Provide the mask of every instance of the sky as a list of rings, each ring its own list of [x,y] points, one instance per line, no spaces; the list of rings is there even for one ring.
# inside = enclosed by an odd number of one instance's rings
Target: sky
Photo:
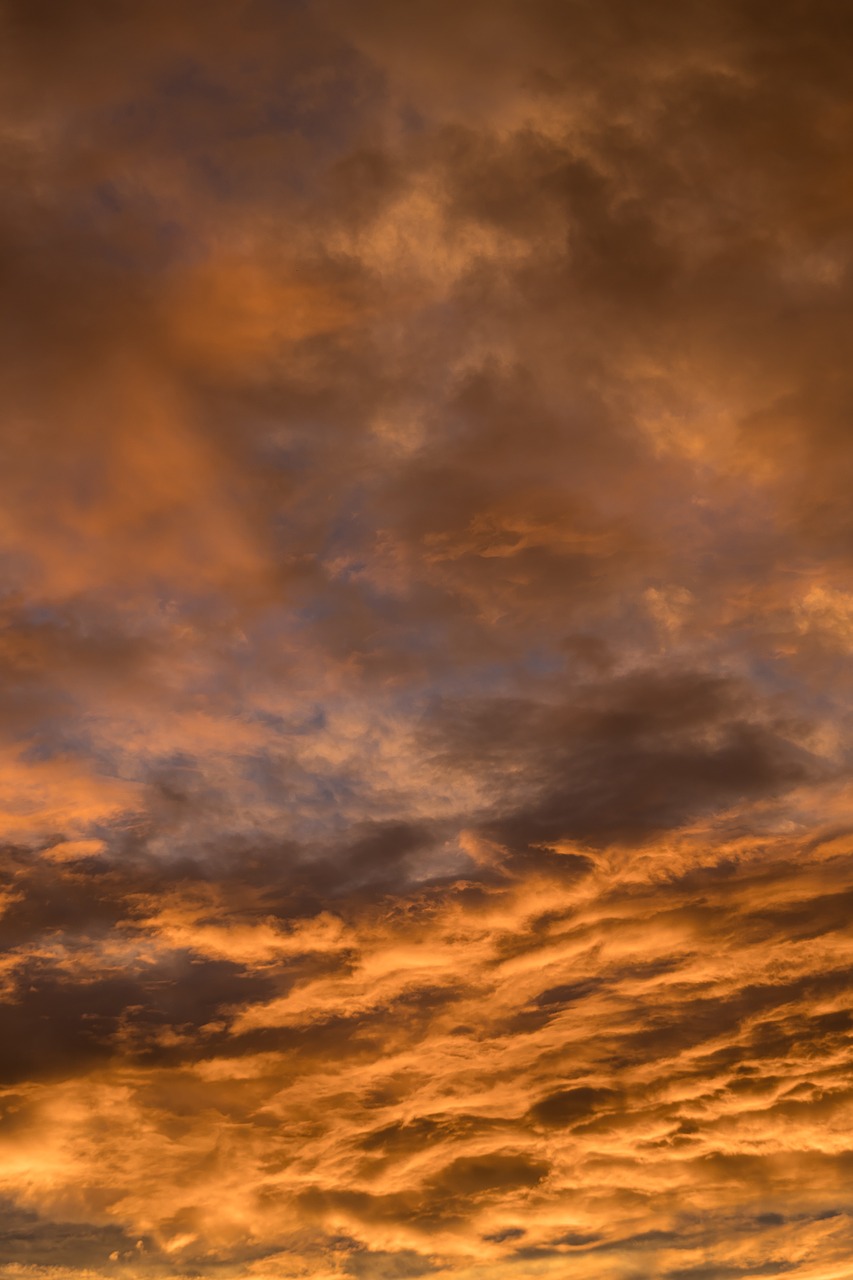
[[[31,0],[0,4],[0,817],[0,1280],[846,1280],[853,1275],[853,799],[851,794],[853,599],[853,267],[853,10],[843,0]]]

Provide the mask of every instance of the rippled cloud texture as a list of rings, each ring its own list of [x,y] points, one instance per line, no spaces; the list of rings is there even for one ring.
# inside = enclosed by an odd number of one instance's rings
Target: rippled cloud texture
[[[853,801],[850,784],[853,618],[852,273],[853,14],[844,0],[5,0],[0,45],[2,340],[0,799],[0,1275],[5,1280],[730,1280],[763,1276],[840,1280],[853,1274]]]

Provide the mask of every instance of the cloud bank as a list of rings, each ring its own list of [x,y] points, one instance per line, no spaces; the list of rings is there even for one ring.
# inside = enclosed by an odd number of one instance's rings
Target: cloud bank
[[[852,1254],[853,809],[850,794],[853,609],[851,399],[851,12],[841,1],[411,0],[6,1],[2,4],[0,478],[0,1272],[5,1280],[549,1280],[737,1280],[762,1276],[843,1280]]]

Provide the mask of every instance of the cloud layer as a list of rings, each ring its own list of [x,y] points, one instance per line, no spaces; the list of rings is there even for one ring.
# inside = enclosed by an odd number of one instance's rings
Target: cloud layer
[[[11,1280],[531,1280],[843,1279],[852,1253],[853,813],[849,780],[853,583],[850,432],[851,14],[841,1],[488,0],[120,2],[8,0],[2,5],[0,396],[0,652],[0,1275]]]

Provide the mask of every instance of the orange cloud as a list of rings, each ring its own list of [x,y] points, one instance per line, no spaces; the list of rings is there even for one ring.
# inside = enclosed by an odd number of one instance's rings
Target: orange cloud
[[[849,17],[835,1],[701,4],[412,1],[206,4],[9,1],[3,15],[0,163],[4,165],[0,463],[0,1272],[18,1280],[419,1280],[630,1280],[742,1280],[762,1274],[824,1280],[849,1274],[853,879],[850,774],[849,232]]]

